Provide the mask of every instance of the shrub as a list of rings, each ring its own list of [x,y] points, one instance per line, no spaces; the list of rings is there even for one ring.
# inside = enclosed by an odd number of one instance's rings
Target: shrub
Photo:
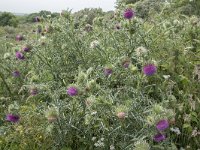
[[[19,21],[18,20],[16,16],[11,13],[5,12],[0,14],[0,18],[1,22],[0,21],[0,26],[10,26],[17,27]]]

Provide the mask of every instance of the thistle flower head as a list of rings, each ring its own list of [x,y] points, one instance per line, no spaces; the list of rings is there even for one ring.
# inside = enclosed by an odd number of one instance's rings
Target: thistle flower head
[[[90,44],[90,48],[94,49],[95,48],[99,46],[100,44],[100,42],[96,40],[92,41]]]
[[[150,76],[156,73],[157,69],[155,65],[153,64],[148,64],[147,66],[146,64],[143,68],[143,73],[148,76]]]
[[[16,41],[21,41],[25,38],[21,35],[17,35],[16,37]]]
[[[96,101],[95,95],[94,97],[93,95],[89,97],[85,100],[85,103],[87,107],[91,107]]]
[[[119,119],[123,120],[124,119],[128,116],[128,108],[124,105],[119,105],[118,107],[117,105],[115,112],[116,110],[116,115]]]
[[[135,52],[137,57],[143,56],[143,55],[147,54],[148,51],[145,47],[141,46],[137,48],[136,47]]]
[[[20,76],[20,72],[16,70],[17,71],[13,71],[12,74],[14,77],[19,77]]]
[[[130,8],[124,11],[124,18],[126,19],[130,19],[134,17],[135,16],[135,12]]]
[[[30,93],[33,97],[34,96],[38,94],[38,89],[35,87],[34,87],[30,89]]]
[[[162,131],[163,131],[169,127],[169,123],[168,120],[160,120],[156,125],[157,130]]]
[[[46,111],[45,115],[49,122],[55,122],[58,118],[58,112],[56,108],[50,108]]]
[[[10,122],[17,123],[19,121],[20,117],[17,115],[11,114],[7,114],[6,116],[6,120]]]
[[[163,134],[159,133],[157,134],[153,137],[153,138],[155,142],[160,142],[165,140],[166,138],[167,137]]]
[[[29,52],[30,51],[32,47],[30,45],[26,45],[21,49],[25,52]]]
[[[78,95],[78,89],[76,87],[72,86],[67,89],[67,94],[71,96],[75,96]]]
[[[178,135],[182,134],[181,133],[179,128],[177,127],[172,128],[174,127],[170,128],[170,132],[171,131],[177,134]]]
[[[15,55],[17,59],[22,60],[26,59],[25,58],[23,54],[19,51],[17,51]]]
[[[130,66],[131,62],[129,59],[127,59],[122,62],[122,66],[125,68],[128,68]]]
[[[121,119],[125,119],[126,115],[126,113],[124,112],[118,112],[117,115],[118,118]]]
[[[107,76],[111,75],[113,72],[112,67],[105,67],[104,70],[104,74]]]
[[[37,16],[34,18],[34,22],[40,22],[40,18],[41,17]]]
[[[150,146],[147,142],[143,140],[141,140],[137,141],[134,145],[135,146],[134,150],[150,150]]]

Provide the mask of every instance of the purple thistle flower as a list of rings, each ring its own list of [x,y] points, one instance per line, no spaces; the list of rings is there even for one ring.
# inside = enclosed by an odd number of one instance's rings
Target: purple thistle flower
[[[34,22],[40,22],[40,18],[38,16],[34,18]]]
[[[8,114],[6,116],[6,120],[10,122],[17,123],[19,121],[20,117],[18,115]]]
[[[16,58],[22,60],[26,59],[25,58],[23,54],[19,51],[17,51],[16,54]]]
[[[105,68],[104,70],[104,74],[107,76],[111,75],[113,71],[111,68]]]
[[[125,19],[130,19],[134,17],[135,16],[135,12],[131,9],[127,9],[126,11],[125,9],[124,16]]]
[[[30,90],[30,94],[33,96],[37,95],[38,93],[38,92],[37,88],[33,88]]]
[[[153,64],[149,64],[143,67],[143,73],[148,76],[150,76],[156,73],[157,69],[155,65]]]
[[[16,70],[17,71],[13,71],[12,74],[14,77],[19,77],[20,76],[20,72]]]
[[[25,47],[24,46],[23,51],[28,52],[30,51],[30,48],[29,47]]]
[[[76,96],[78,93],[78,89],[75,87],[69,87],[67,90],[68,95],[72,96]]]
[[[155,140],[153,141],[160,142],[166,139],[166,136],[160,133],[159,133],[155,135],[153,139]]]
[[[122,64],[124,68],[128,68],[130,64],[130,62],[131,61],[127,60],[122,63]]]
[[[22,41],[24,39],[22,35],[17,35],[16,37],[16,41]]]
[[[156,124],[156,127],[159,131],[163,131],[169,127],[169,123],[168,120],[161,120]]]
[[[27,45],[25,46],[21,49],[25,52],[29,52],[31,50],[31,46]]]

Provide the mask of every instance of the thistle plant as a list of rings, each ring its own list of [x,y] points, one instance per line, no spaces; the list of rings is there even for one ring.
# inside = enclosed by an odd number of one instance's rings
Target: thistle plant
[[[138,9],[142,2],[138,2],[133,5],[125,5],[122,1],[115,12],[110,18],[96,15],[89,26],[87,21],[89,17],[85,16],[79,20],[71,11],[63,11],[59,18],[35,18],[36,22],[28,28],[18,29],[24,31],[15,38],[16,32],[10,41],[0,36],[0,50],[3,55],[0,56],[0,149],[85,149],[89,150],[98,149],[125,149],[145,150],[154,149],[177,149],[181,146],[185,148],[198,149],[199,145],[199,93],[199,34],[199,18],[180,15],[179,11],[174,13],[172,5],[168,6],[159,4],[162,11],[148,11],[148,17],[140,18],[142,10]]]

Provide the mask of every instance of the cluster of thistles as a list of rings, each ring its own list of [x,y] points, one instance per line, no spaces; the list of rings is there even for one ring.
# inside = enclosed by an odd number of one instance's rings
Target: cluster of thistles
[[[154,137],[154,141],[159,142],[160,142],[166,139],[166,134],[164,134],[164,132],[168,127],[169,129],[169,124],[167,120],[160,120],[156,125],[156,130],[157,128],[158,132]],[[142,70],[145,75],[147,76],[151,76],[155,74],[157,70],[156,66],[153,64],[148,64],[144,66]],[[30,52],[32,48],[30,45],[26,45],[22,47],[22,50],[16,52],[15,54],[16,58],[20,60],[24,60],[25,59],[24,52]],[[69,96],[73,97],[78,95],[80,93],[79,92],[78,88],[74,86],[70,86],[66,91]],[[125,10],[123,15],[125,19],[131,20],[134,16],[135,18],[135,13],[132,9],[128,9],[126,10]],[[6,120],[10,122],[17,123],[20,119],[21,118],[17,115],[13,114],[7,114],[6,119]],[[105,76],[110,76],[113,72],[113,68],[111,67],[105,67],[103,71]],[[56,113],[49,113],[48,118],[49,122],[54,122],[58,118]],[[125,68],[129,68],[131,62],[128,58],[127,60],[123,61],[121,65]],[[117,113],[117,117],[120,119],[125,119],[126,115],[126,113],[122,111]],[[30,89],[30,93],[33,97],[34,96],[38,94],[38,92],[37,88],[34,88]],[[16,70],[12,72],[12,74],[14,77],[18,77],[20,76],[20,72],[17,70]],[[91,43],[91,48],[94,48],[98,46],[99,44],[99,42],[97,41],[93,41],[93,43]],[[24,37],[21,35],[17,35],[16,37],[16,41],[19,41],[24,40]],[[92,31],[92,26],[88,25],[87,25],[85,29],[87,32]],[[40,22],[40,18],[39,17],[35,17],[34,20],[36,22]],[[38,30],[38,33],[42,32],[42,30],[40,26],[39,26],[37,32]],[[118,31],[121,27],[120,25],[116,25],[116,29],[118,29]],[[46,28],[46,32],[50,31],[50,28]]]
[[[157,128],[158,132],[154,137],[153,139],[155,140],[153,141],[160,142],[166,139],[166,136],[163,132],[167,129],[169,128],[169,124],[168,120],[160,120],[156,125],[156,130]]]

